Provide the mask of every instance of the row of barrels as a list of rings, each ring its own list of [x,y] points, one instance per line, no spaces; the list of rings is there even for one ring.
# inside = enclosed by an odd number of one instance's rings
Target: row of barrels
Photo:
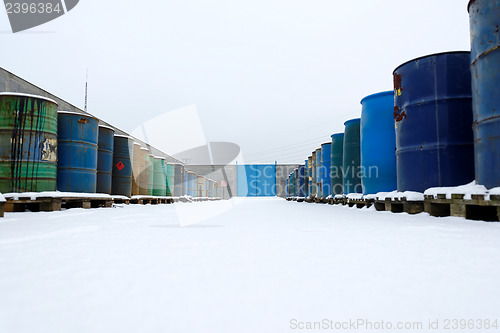
[[[345,122],[345,132],[332,134],[330,141],[323,144],[310,155],[305,163],[289,175],[287,185],[289,196],[326,198],[330,196],[355,193],[372,194],[395,191],[410,191],[423,192],[430,187],[447,187],[467,184],[474,180],[489,189],[500,186],[500,91],[498,87],[500,81],[500,0],[473,0],[468,5],[471,33],[471,52],[449,52],[429,55],[408,61],[397,67],[393,72],[394,90],[370,95],[361,100],[361,117]]]
[[[214,197],[218,196],[218,183],[188,170],[181,164],[167,163],[165,158],[151,154],[150,149],[134,141],[132,137],[116,134],[113,128],[100,125],[98,119],[90,115],[57,110],[58,106],[56,102],[45,97],[14,93],[0,93],[0,193],[15,192],[32,192],[53,191],[85,193],[100,193],[130,197],[134,195],[157,196],[173,196]]]

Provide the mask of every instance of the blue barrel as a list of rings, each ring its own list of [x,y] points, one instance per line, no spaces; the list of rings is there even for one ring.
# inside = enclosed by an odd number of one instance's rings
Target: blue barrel
[[[321,168],[320,172],[321,178],[322,198],[326,198],[332,194],[331,168],[331,142],[322,144],[321,149]]]
[[[321,171],[321,148],[317,148],[315,152],[316,152],[315,157],[315,179],[316,195],[314,195],[318,198],[322,198],[322,191],[321,176],[322,178]]]
[[[343,151],[343,188],[344,194],[359,193],[363,193],[361,178],[361,169],[360,165],[361,161],[360,140],[360,118],[355,118],[344,123],[345,127]]]
[[[111,128],[106,126],[99,126],[98,145],[97,170],[97,177],[96,192],[99,193],[111,194],[112,184],[113,155],[114,137],[115,131]]]
[[[308,167],[309,160],[305,160],[304,171],[304,197],[307,197],[309,194],[309,165]]]
[[[475,161],[475,177],[478,183],[489,188],[500,187],[500,131],[500,90],[498,86],[500,82],[500,0],[477,0],[469,2],[469,10],[471,34],[471,59],[473,106],[473,126]]]
[[[62,192],[71,192],[96,193],[97,168],[98,142],[98,120],[91,116],[72,112],[58,111],[58,160],[57,189]]]
[[[452,52],[425,56],[405,63],[394,70],[395,105],[394,113],[396,132],[397,184],[398,191],[413,191],[422,192],[431,187],[446,187],[466,184],[474,180],[474,160],[472,122],[472,97],[469,52]]]
[[[311,197],[312,195],[312,165],[313,165],[312,161],[312,156],[309,156],[308,159],[308,179],[306,180],[307,184],[307,192],[308,197]]]
[[[344,133],[338,133],[331,136],[332,140],[331,151],[331,181],[332,187],[331,191],[333,196],[343,194],[343,155],[344,137]]]
[[[395,140],[394,115],[394,91],[388,91],[367,96],[361,100],[362,107],[361,122],[361,159],[362,181],[364,194],[375,194],[379,192],[388,192],[395,191],[397,187],[396,157],[395,152],[396,145]]]
[[[133,173],[132,169],[133,149],[133,139],[127,136],[119,135],[114,135],[114,142],[113,164],[112,183],[112,195],[120,195],[130,197],[132,190],[132,179]]]
[[[299,166],[297,173],[298,181],[297,196],[300,197],[304,197],[306,196],[305,191],[305,166]]]
[[[317,193],[316,178],[316,160],[316,151],[314,151],[313,153],[312,151],[311,163],[312,161],[311,168],[311,178],[310,185],[311,191],[310,189],[311,197],[316,197]]]

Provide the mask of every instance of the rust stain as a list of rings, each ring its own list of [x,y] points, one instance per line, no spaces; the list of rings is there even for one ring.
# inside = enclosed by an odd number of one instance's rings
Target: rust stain
[[[404,119],[406,119],[406,113],[405,111],[399,112],[401,111],[398,106],[395,106],[394,109],[394,118],[396,122],[400,122]]]
[[[84,124],[89,122],[90,121],[86,118],[83,117],[79,119],[78,122],[80,124]]]
[[[396,91],[401,89],[402,91],[401,83],[402,85],[402,79],[400,74],[394,73],[394,88]]]

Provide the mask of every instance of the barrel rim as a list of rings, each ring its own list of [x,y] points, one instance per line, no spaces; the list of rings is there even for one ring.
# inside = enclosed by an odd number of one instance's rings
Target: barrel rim
[[[99,128],[109,129],[113,131],[114,133],[115,131],[115,129],[109,126],[105,125],[98,125]]]
[[[50,102],[54,103],[58,106],[60,105],[54,100],[50,98],[44,96],[38,95],[28,94],[24,93],[12,92],[0,92],[0,96],[16,96],[29,97],[43,99]]]
[[[135,145],[139,145],[138,146],[142,147],[141,144],[140,144],[136,142],[132,143]]]
[[[470,6],[475,2],[477,1],[475,0],[470,0],[467,6],[467,10],[470,14]]]
[[[391,95],[394,96],[394,90],[389,90],[391,91],[386,91],[380,92],[365,96],[360,102],[360,104],[364,104],[362,103],[366,101],[366,100],[378,97]]]
[[[406,65],[410,63],[415,61],[420,60],[431,57],[439,56],[443,55],[460,54],[471,54],[471,51],[450,51],[446,52],[440,52],[432,54],[421,56],[407,61],[403,63],[394,69],[393,74],[394,75],[397,70]]]
[[[331,136],[332,140],[334,137],[339,137],[340,136],[344,137],[345,134],[343,133],[334,133],[336,134],[332,134]]]
[[[144,150],[149,152],[149,149],[141,146],[141,150]]]
[[[322,147],[326,145],[330,145],[333,143],[329,142],[327,142],[320,145],[322,146]]]
[[[64,110],[58,110],[58,115],[61,114],[70,114],[87,117],[93,119],[97,121],[99,121],[100,120],[96,117],[90,114],[82,113],[74,111]]]
[[[347,124],[358,122],[362,121],[361,120],[361,118],[353,118],[355,119],[351,119],[344,122],[344,126],[347,126]]]

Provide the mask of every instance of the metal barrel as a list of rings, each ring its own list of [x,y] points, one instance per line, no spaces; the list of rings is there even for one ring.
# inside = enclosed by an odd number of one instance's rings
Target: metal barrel
[[[149,195],[148,191],[149,183],[149,151],[147,148],[141,147],[140,150],[140,163],[139,186],[139,191],[140,195]]]
[[[132,165],[133,169],[132,186],[132,195],[140,195],[140,186],[141,164],[141,145],[138,143],[134,142],[133,147],[133,160]]]
[[[300,197],[304,197],[306,196],[305,191],[305,166],[299,166],[298,171],[298,183],[297,196]]]
[[[168,163],[167,164],[167,174],[166,183],[167,189],[166,187],[167,195],[168,196],[174,196],[175,173],[175,168],[174,164]]]
[[[394,91],[387,91],[369,95],[361,100],[362,109],[361,118],[361,163],[362,181],[364,194],[375,194],[379,192],[389,192],[397,190],[397,175],[396,168],[394,114]]]
[[[184,166],[180,164],[175,164],[174,173],[174,196],[179,197],[184,195],[184,178],[183,180],[184,172]]]
[[[317,172],[316,164],[317,160],[316,159],[316,152],[315,150],[312,154],[311,161],[312,161],[311,168],[311,184],[310,182],[311,190],[311,196],[314,197],[315,197],[317,193],[316,178],[316,170]]]
[[[498,87],[500,80],[500,0],[475,0],[469,2],[468,8],[470,17],[471,45],[472,96],[473,104],[473,124],[475,167],[475,177],[478,183],[485,186],[489,189],[495,187],[500,187],[500,138],[500,91]]]
[[[322,195],[322,185],[321,181],[322,177],[321,170],[321,156],[322,158],[321,152],[321,148],[317,148],[319,149],[316,149],[315,159],[316,159],[315,163],[316,175],[315,179],[316,185],[316,197],[321,199]]]
[[[331,142],[322,144],[321,149],[321,164],[320,168],[322,193],[322,198],[326,198],[332,194],[331,187],[332,182],[331,181]]]
[[[112,195],[120,195],[130,197],[132,193],[132,177],[133,143],[133,139],[127,136],[119,135],[115,134],[114,139],[113,165],[112,182]]]
[[[204,197],[205,195],[206,187],[205,178],[202,176],[197,176],[197,183],[196,181],[197,187],[197,197]]]
[[[188,172],[185,168],[184,170],[184,186],[183,184],[185,191],[184,195],[185,194],[186,196],[190,195],[188,193],[188,185],[189,187],[188,182]]]
[[[148,195],[151,196],[153,195],[154,179],[154,155],[150,154],[148,156]]]
[[[359,193],[363,193],[360,171],[361,154],[360,149],[360,118],[352,119],[344,123],[345,126],[343,152],[343,190],[344,194]]]
[[[466,184],[474,180],[474,160],[472,122],[472,97],[469,52],[451,52],[425,56],[405,63],[394,70],[394,84],[395,100],[394,113],[396,132],[397,185],[398,191],[413,191],[422,192],[431,187],[446,187]]]
[[[304,197],[307,197],[309,194],[309,160],[307,159],[305,160],[304,171]]]
[[[154,165],[153,188],[152,195],[155,196],[166,196],[166,176],[164,168],[165,160],[165,158],[161,157],[154,157]]]
[[[98,120],[91,116],[73,112],[58,111],[58,158],[57,189],[62,192],[71,192],[96,193],[97,169],[98,141]]]
[[[219,182],[214,182],[214,195],[216,198],[220,197],[220,186]]]
[[[309,156],[307,159],[307,166],[308,170],[307,173],[308,179],[306,179],[307,185],[307,195],[308,197],[312,196],[312,156]]]
[[[113,155],[114,137],[115,130],[111,128],[106,126],[99,126],[98,131],[98,145],[97,168],[97,175],[96,192],[98,193],[111,194],[112,186]]]
[[[343,194],[343,155],[344,137],[344,133],[336,133],[331,136],[332,140],[331,153],[331,191],[333,196]]]
[[[29,192],[52,191],[56,190],[57,164],[57,103],[44,97],[14,93],[0,93],[0,192],[6,193],[11,192]]]

